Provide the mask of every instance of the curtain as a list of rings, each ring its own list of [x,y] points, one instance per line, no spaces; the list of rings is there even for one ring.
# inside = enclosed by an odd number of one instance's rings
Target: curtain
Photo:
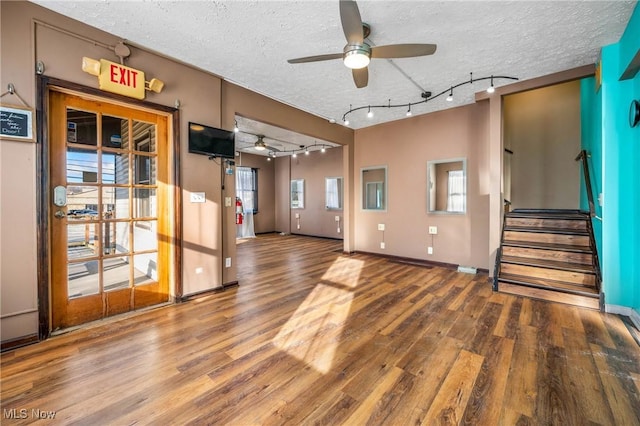
[[[454,212],[464,212],[464,176],[462,170],[448,171],[448,188],[447,207],[447,211]]]
[[[254,174],[252,169],[248,167],[236,167],[236,196],[240,198],[242,202],[244,212],[255,212],[254,195]]]

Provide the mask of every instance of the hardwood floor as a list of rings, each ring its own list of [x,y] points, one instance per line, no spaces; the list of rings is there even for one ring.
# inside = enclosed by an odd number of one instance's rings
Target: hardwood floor
[[[342,255],[342,242],[305,237],[270,235],[244,241],[238,247],[240,286],[184,303],[102,322],[1,355],[1,380],[2,424],[26,424],[37,420],[33,415],[54,412],[56,424],[209,424],[232,425],[368,424],[579,425],[640,425],[640,349],[620,317],[585,309],[492,292],[486,275],[468,275],[445,269],[414,266],[366,255]]]

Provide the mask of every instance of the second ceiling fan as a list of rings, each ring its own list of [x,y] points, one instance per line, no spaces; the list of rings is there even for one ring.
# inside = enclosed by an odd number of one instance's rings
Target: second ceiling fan
[[[352,70],[353,78],[357,88],[367,87],[368,81],[368,71],[367,67],[371,58],[401,58],[431,55],[436,51],[437,46],[433,44],[398,44],[378,46],[370,46],[365,40],[370,32],[370,27],[362,22],[359,10],[356,2],[352,0],[340,0],[340,14],[342,26],[347,42],[342,53],[335,53],[296,58],[287,61],[292,64],[304,63],[338,59],[342,58],[345,65]]]

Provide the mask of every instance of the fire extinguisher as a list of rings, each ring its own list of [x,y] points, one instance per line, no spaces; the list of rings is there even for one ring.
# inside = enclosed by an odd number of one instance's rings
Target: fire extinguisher
[[[238,225],[242,225],[243,223],[243,208],[241,199],[238,197],[236,197],[236,224]]]

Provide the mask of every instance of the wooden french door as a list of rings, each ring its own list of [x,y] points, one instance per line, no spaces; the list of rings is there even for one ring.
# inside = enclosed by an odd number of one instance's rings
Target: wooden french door
[[[168,162],[168,120],[165,116],[60,92],[52,91],[50,95],[49,135],[50,145],[49,181],[51,186],[50,229],[52,316],[52,329],[63,328],[168,301],[169,292],[168,275],[170,250],[169,243]]]

